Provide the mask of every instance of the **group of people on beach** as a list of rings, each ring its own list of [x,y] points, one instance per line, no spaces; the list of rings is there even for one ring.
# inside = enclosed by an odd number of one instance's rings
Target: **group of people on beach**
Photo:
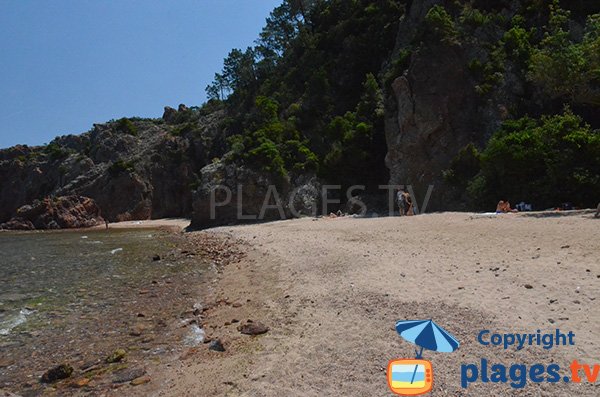
[[[500,200],[497,205],[496,212],[497,213],[502,213],[517,212],[517,209],[512,209],[509,201],[507,200]]]

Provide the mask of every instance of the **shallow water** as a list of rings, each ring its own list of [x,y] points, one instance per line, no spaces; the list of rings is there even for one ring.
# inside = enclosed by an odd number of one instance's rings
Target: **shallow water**
[[[188,313],[197,301],[201,287],[200,282],[209,265],[200,256],[180,248],[186,244],[182,237],[164,231],[135,229],[129,230],[113,230],[19,233],[0,233],[0,353],[0,386],[20,392],[27,388],[39,391],[39,377],[44,370],[63,362],[72,363],[76,369],[89,361],[100,361],[116,348],[124,347],[130,350],[131,362],[145,360],[200,340],[203,333],[197,326],[187,326],[190,320]],[[161,260],[153,260],[154,255],[159,255]]]
[[[7,335],[15,328],[40,313],[49,310],[64,310],[82,303],[82,295],[95,296],[97,300],[110,299],[110,291],[116,280],[137,281],[143,278],[164,275],[164,267],[158,267],[149,259],[153,252],[165,251],[168,247],[169,241],[159,232],[144,230],[113,230],[109,232],[100,231],[45,233],[0,233],[0,335]]]

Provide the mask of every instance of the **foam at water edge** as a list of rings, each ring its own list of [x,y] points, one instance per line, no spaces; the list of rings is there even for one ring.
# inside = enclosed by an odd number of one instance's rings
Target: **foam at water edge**
[[[205,331],[201,327],[196,324],[191,324],[189,328],[189,333],[185,338],[184,343],[188,346],[198,346],[204,342],[205,335]]]
[[[4,336],[9,334],[14,328],[26,322],[27,320],[27,316],[34,312],[25,308],[20,310],[18,315],[2,324],[4,327],[0,329],[0,335]]]

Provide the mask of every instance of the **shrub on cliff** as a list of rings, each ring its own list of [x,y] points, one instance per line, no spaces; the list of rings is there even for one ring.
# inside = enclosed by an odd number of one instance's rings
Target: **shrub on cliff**
[[[124,134],[128,134],[133,136],[137,136],[138,132],[137,128],[133,122],[127,118],[121,118],[115,122],[116,128],[117,131]]]
[[[425,24],[426,32],[434,35],[442,41],[448,44],[458,44],[458,32],[452,17],[442,5],[434,5],[427,13],[425,17]]]
[[[600,105],[600,13],[588,16],[584,34],[581,40],[573,40],[574,34],[568,29],[570,12],[560,8],[555,0],[550,7],[551,13],[544,37],[540,44],[535,50],[531,58],[531,71],[529,75],[530,79],[550,95],[555,98],[565,98],[576,103],[595,105]]]
[[[347,112],[342,116],[335,117],[326,127],[324,135],[330,146],[322,162],[320,175],[328,180],[337,181],[344,189],[354,184],[366,185],[367,188],[377,189],[380,177],[386,175],[386,170],[384,166],[385,146],[383,132],[383,118],[384,112],[383,95],[378,83],[373,74],[368,73],[363,84],[363,93],[359,102],[353,112]]]
[[[69,151],[58,144],[54,142],[50,142],[44,149],[44,153],[48,155],[49,156],[51,160],[61,160],[65,158],[69,155]]]
[[[369,73],[374,86],[378,86],[376,77],[394,47],[398,26],[405,4],[400,0],[310,1],[285,0],[271,14],[255,46],[244,50],[232,50],[224,61],[222,70],[207,89],[207,93],[213,101],[224,101],[231,121],[226,124],[233,161],[241,161],[248,165],[283,172],[332,167],[338,172],[330,172],[330,183],[340,183],[352,174],[346,164],[350,164],[362,172],[351,178],[352,183],[365,184],[366,180],[387,183],[387,174],[381,153],[386,151],[381,115],[369,114],[356,122],[365,124],[354,130],[357,138],[346,142],[359,142],[358,136],[364,132],[374,144],[360,149],[373,152],[351,159],[325,164],[325,157],[331,153],[331,160],[342,141],[328,139],[329,126],[338,118],[344,118],[348,112],[355,113],[365,91],[363,83]],[[277,120],[258,124],[255,116],[261,113],[260,97],[269,98],[277,104]],[[404,68],[408,58],[407,53],[395,64],[399,70]],[[377,165],[373,167],[373,158],[377,158]]]
[[[117,160],[109,166],[108,170],[109,174],[113,177],[125,172],[132,172],[135,170],[133,161],[129,161]]]
[[[315,171],[317,167],[317,157],[306,145],[306,141],[300,140],[300,136],[292,120],[281,120],[278,110],[278,103],[271,98],[260,96],[256,98],[256,110],[250,115],[249,130],[244,134],[236,134],[229,138],[231,149],[229,160],[239,162],[256,169],[278,176],[285,176],[290,172]]]
[[[480,171],[469,183],[468,190],[475,202],[482,208],[491,208],[499,199],[532,202],[538,210],[568,201],[586,207],[595,205],[600,194],[600,131],[594,130],[567,107],[562,114],[533,119],[528,117],[505,122],[501,129],[493,135],[480,157],[481,165]]]

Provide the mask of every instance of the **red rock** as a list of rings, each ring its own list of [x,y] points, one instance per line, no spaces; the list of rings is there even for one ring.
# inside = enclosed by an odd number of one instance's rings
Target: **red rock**
[[[74,195],[42,199],[34,201],[31,205],[25,205],[16,210],[16,216],[9,221],[0,225],[0,229],[22,230],[75,228],[90,227],[103,223],[104,221],[100,214],[100,208],[91,198]]]
[[[268,327],[263,324],[259,322],[250,322],[252,323],[247,323],[238,327],[238,329],[242,334],[251,335],[258,335],[263,334],[269,331],[269,327]]]
[[[148,376],[142,376],[132,380],[130,383],[131,385],[135,386],[147,383],[151,381],[151,378]]]

